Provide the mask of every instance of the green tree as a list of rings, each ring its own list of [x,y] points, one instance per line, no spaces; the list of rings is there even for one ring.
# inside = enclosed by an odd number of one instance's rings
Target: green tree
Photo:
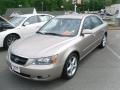
[[[113,3],[112,0],[105,0],[105,6],[109,6]]]
[[[62,7],[60,6],[64,6],[64,9],[67,10],[72,10],[74,9],[74,5],[72,5],[72,0],[0,0],[0,14],[6,13],[5,12],[7,8],[18,8],[20,4],[21,5],[23,6],[21,7],[34,7],[38,10],[41,11],[42,9],[42,1],[43,3],[43,7],[44,11],[51,11],[60,10],[64,10],[60,8]],[[78,9],[77,7],[78,11],[91,10],[99,10],[103,8],[105,8],[105,6],[108,6],[112,4],[117,3],[119,2],[120,4],[120,0],[82,0],[82,4],[81,5],[77,5],[78,7]]]

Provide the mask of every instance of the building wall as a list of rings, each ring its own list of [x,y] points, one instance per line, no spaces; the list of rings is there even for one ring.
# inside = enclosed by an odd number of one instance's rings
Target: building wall
[[[115,4],[110,6],[105,7],[106,11],[112,14],[116,14],[116,12],[118,9],[120,14],[120,4]]]

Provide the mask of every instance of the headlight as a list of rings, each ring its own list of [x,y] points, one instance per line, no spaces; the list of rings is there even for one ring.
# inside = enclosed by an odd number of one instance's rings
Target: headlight
[[[35,59],[34,60],[32,63],[34,65],[46,65],[55,64],[57,60],[57,55],[53,55],[55,56],[43,57]]]

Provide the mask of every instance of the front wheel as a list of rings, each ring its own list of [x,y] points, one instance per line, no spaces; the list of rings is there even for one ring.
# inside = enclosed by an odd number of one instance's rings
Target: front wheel
[[[62,77],[66,79],[71,79],[75,74],[77,70],[78,66],[78,55],[75,53],[71,53],[73,54],[70,54],[65,63],[63,71]]]
[[[104,35],[101,42],[99,46],[99,48],[104,48],[106,45],[107,41],[107,37],[108,36]]]
[[[18,36],[13,34],[14,35],[10,34],[12,35],[7,36],[4,41],[4,48],[7,49],[8,49],[8,47],[16,40],[20,38]]]

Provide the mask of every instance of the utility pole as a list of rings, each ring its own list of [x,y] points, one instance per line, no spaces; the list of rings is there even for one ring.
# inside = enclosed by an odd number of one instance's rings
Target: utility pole
[[[72,0],[72,4],[74,5],[74,12],[77,12],[77,4],[81,4],[81,1],[83,0]]]
[[[77,9],[77,5],[75,4],[77,4],[77,0],[72,0],[72,4],[74,5],[74,12],[78,11],[75,9]]]
[[[74,12],[76,12],[77,6],[75,1],[74,8]]]

